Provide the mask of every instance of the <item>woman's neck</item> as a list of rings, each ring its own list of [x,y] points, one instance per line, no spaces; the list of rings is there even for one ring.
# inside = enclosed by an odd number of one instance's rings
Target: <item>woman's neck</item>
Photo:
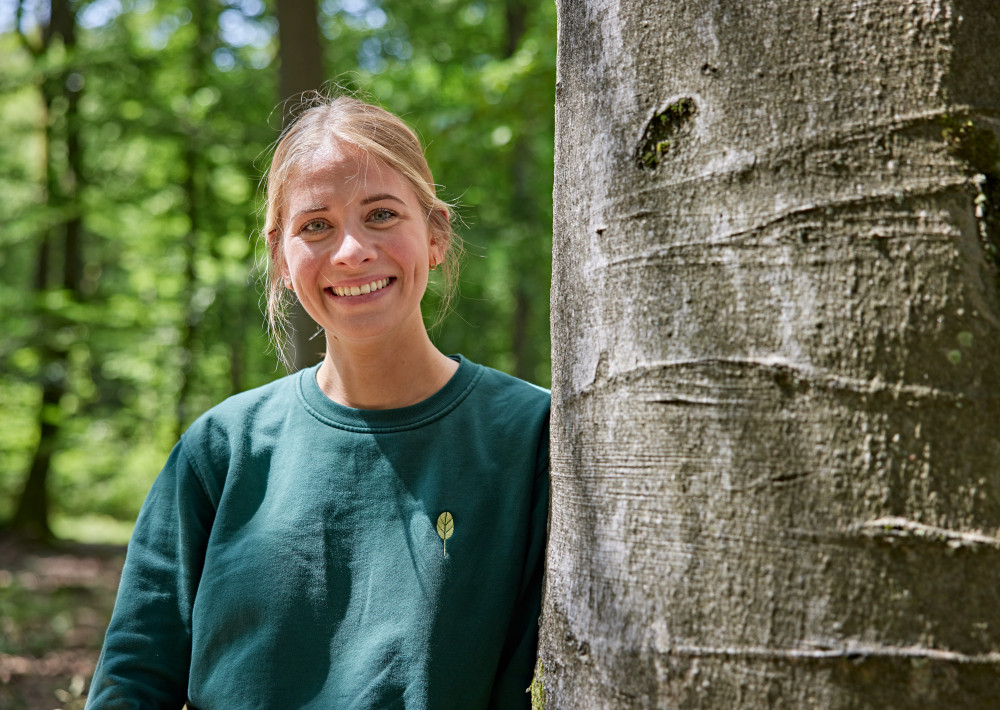
[[[458,363],[444,355],[432,344],[425,331],[421,328],[420,335],[405,347],[388,346],[384,343],[358,344],[345,344],[328,338],[326,354],[317,374],[317,382],[324,393],[335,402],[349,407],[361,409],[387,409],[408,406],[422,401],[435,393],[445,385],[458,368]]]

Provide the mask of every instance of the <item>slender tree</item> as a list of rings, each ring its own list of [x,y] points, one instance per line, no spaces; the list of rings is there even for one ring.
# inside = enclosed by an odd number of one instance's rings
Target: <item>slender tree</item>
[[[189,422],[191,414],[188,410],[195,364],[195,346],[202,309],[197,306],[198,277],[196,268],[202,228],[202,195],[205,190],[204,174],[199,156],[198,126],[186,120],[183,127],[184,209],[190,226],[183,239],[184,283],[183,291],[187,300],[181,325],[179,343],[181,352],[176,410],[175,438],[179,438]],[[188,94],[193,95],[205,82],[206,66],[211,52],[211,35],[209,31],[209,3],[205,0],[195,0],[190,5],[194,35],[188,70]]]
[[[39,353],[44,364],[40,379],[41,394],[37,417],[38,433],[12,523],[12,529],[34,538],[50,539],[48,484],[52,458],[58,447],[63,421],[61,401],[68,391],[69,346],[75,336],[73,325],[47,295],[61,291],[70,302],[80,299],[83,274],[83,229],[80,204],[81,167],[82,161],[78,104],[84,78],[72,62],[76,44],[74,8],[67,0],[53,0],[48,20],[37,41],[21,33],[22,44],[38,59],[52,61],[55,69],[42,74],[39,85],[45,121],[43,133],[43,165],[45,206],[52,217],[38,240],[35,280],[39,334]],[[22,7],[19,3],[17,16],[19,33]]]
[[[511,341],[515,375],[527,379],[531,379],[529,349],[531,310],[532,305],[527,292],[532,273],[531,250],[525,250],[522,243],[514,247],[510,273],[514,304],[511,326]],[[526,136],[520,135],[515,138],[512,153],[515,159],[511,162],[509,178],[512,186],[510,198],[510,220],[516,223],[522,236],[530,232],[529,224],[535,201],[528,184],[529,154]],[[507,0],[505,8],[506,33],[503,57],[508,60],[516,53],[525,31],[528,9],[523,0]]]
[[[536,697],[552,708],[994,708],[1000,690],[1000,391],[1000,297],[997,280],[1000,82],[1000,7],[991,0],[750,2],[560,0],[553,296],[552,513]]]
[[[284,102],[284,121],[288,120],[297,104],[297,97],[304,92],[320,89],[326,79],[322,59],[316,0],[277,0],[277,10],[280,66],[279,71],[279,99]],[[324,342],[322,338],[313,338],[319,328],[296,300],[290,310],[292,361],[294,371],[312,365],[322,357]]]

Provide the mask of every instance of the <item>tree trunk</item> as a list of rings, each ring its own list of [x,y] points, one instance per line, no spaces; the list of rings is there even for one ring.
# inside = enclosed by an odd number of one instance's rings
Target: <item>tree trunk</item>
[[[296,105],[296,98],[304,92],[321,88],[325,80],[317,15],[317,5],[315,0],[277,0],[277,17],[279,25],[279,99],[284,102],[284,115],[286,122],[290,117],[291,111]],[[292,355],[293,371],[315,364],[324,355],[325,339],[315,337],[319,328],[297,300],[289,311],[292,336]]]
[[[185,141],[184,160],[186,174],[183,184],[186,211],[190,226],[182,241],[184,258],[184,291],[186,298],[183,321],[180,325],[179,351],[181,358],[177,374],[178,382],[175,409],[175,440],[179,438],[190,422],[191,414],[189,405],[195,370],[195,353],[198,331],[204,308],[198,301],[198,282],[196,263],[199,254],[200,226],[199,162],[194,144],[196,128],[190,125]]]
[[[997,276],[1000,78],[1000,7],[992,0],[744,2],[560,0],[552,318],[553,358],[552,505],[539,670],[547,708],[994,708],[1000,690],[1000,313]]]
[[[37,420],[38,436],[11,524],[13,530],[24,536],[46,540],[51,538],[48,489],[52,458],[58,447],[62,426],[61,399],[70,386],[67,377],[69,352],[66,336],[70,329],[62,313],[52,311],[43,296],[52,286],[61,287],[72,300],[80,299],[83,274],[83,228],[80,205],[80,191],[82,158],[78,105],[83,79],[69,62],[51,76],[42,78],[40,88],[46,119],[43,156],[47,206],[52,214],[59,215],[59,220],[40,237],[36,267],[35,287],[38,298],[39,348],[42,361],[41,394]],[[51,4],[49,22],[43,32],[41,45],[35,46],[24,36],[21,40],[37,58],[46,54],[57,38],[68,56],[75,50],[75,15],[68,0],[54,0]],[[56,128],[57,116],[53,108],[59,99],[63,101],[61,137],[63,146],[58,146],[60,131]],[[53,244],[59,244],[60,250],[53,254]],[[52,274],[57,267],[61,267],[61,274]]]
[[[179,329],[179,350],[181,357],[178,370],[177,398],[175,405],[175,439],[179,439],[190,423],[191,415],[189,400],[192,393],[196,359],[196,346],[200,324],[204,313],[204,305],[199,303],[197,265],[203,228],[201,219],[203,198],[205,187],[199,147],[199,125],[185,117],[183,127],[184,145],[183,149],[185,176],[183,183],[184,204],[189,226],[182,243],[184,264],[184,291],[186,298],[183,320]],[[205,84],[207,64],[212,50],[213,33],[210,29],[210,9],[206,0],[196,0],[189,4],[195,33],[194,44],[189,56],[189,78],[187,94],[192,95]]]
[[[535,378],[530,366],[533,359],[529,352],[530,324],[532,320],[531,302],[528,296],[526,284],[533,275],[530,254],[519,243],[514,243],[510,265],[508,269],[513,296],[513,312],[511,320],[511,353],[513,357],[513,375],[529,381]],[[512,195],[513,200],[509,206],[509,221],[518,227],[517,242],[531,238],[529,216],[532,209],[535,196],[531,194],[528,183],[527,166],[531,159],[530,148],[523,135],[518,135],[514,140],[509,178],[513,187]],[[510,59],[518,49],[527,26],[527,8],[524,0],[507,0],[505,7],[506,31],[503,59]]]
[[[65,354],[59,353],[62,357],[52,356],[42,383],[42,393],[37,422],[39,433],[11,525],[12,529],[20,535],[29,539],[47,541],[53,537],[49,520],[50,499],[48,493],[48,483],[52,457],[57,448],[57,442],[61,427],[61,417],[59,412],[60,400],[66,390],[65,373],[62,366]]]

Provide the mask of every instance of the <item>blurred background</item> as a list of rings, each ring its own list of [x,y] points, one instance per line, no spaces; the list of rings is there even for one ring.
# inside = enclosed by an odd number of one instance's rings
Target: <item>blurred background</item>
[[[283,119],[281,101],[295,81],[311,75],[374,99],[409,122],[423,139],[442,197],[458,205],[467,252],[456,309],[431,333],[440,347],[547,386],[555,34],[555,4],[502,0],[322,0],[316,5],[258,0],[0,0],[0,323],[0,524],[27,534],[105,543],[126,541],[142,498],[179,435],[198,414],[229,395],[284,375],[265,332],[259,279],[261,203],[258,184]],[[432,291],[426,301],[428,322],[433,322],[438,300]],[[310,36],[318,39],[316,56],[309,55]]]
[[[260,180],[282,123],[284,99],[330,80],[401,115],[422,136],[442,197],[456,205],[467,250],[456,307],[431,335],[446,354],[455,352],[546,386],[549,382],[548,290],[550,273],[553,112],[555,73],[555,6],[546,0],[197,0],[0,0],[0,666],[0,708],[82,708],[112,606],[124,549],[141,502],[180,433],[204,410],[234,393],[285,375],[265,332],[260,283]],[[438,300],[433,284],[424,304],[429,324],[437,317]]]

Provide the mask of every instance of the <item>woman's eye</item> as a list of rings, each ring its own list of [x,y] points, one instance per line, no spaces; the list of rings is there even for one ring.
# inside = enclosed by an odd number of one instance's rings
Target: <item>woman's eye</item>
[[[304,224],[301,231],[304,233],[315,233],[321,231],[326,228],[326,222],[318,219],[316,220],[312,220]]]
[[[391,220],[397,216],[395,212],[387,208],[378,208],[371,213],[369,217],[370,220],[376,223],[384,223]]]

